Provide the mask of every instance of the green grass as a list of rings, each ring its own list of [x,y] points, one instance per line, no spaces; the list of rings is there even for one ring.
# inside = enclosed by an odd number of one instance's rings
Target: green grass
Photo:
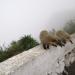
[[[25,51],[29,50],[29,49],[34,47],[38,45],[39,45],[39,43],[29,35],[22,37],[21,39],[17,41],[13,41],[10,45],[9,47],[4,50],[3,49],[1,46],[0,53],[0,62],[1,62],[9,58],[22,52]]]

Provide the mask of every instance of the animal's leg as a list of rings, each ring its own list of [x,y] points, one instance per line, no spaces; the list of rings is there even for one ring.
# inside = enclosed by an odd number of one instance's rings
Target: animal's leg
[[[70,44],[73,44],[72,40],[68,40],[72,43]]]
[[[43,44],[43,48],[46,49],[46,44]]]
[[[47,44],[47,49],[49,49],[49,44]]]
[[[53,42],[52,44],[51,42],[51,45],[57,47],[57,44]]]

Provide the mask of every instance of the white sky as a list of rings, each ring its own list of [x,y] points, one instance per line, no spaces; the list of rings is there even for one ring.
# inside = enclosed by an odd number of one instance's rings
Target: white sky
[[[74,19],[75,7],[75,0],[0,0],[0,44],[1,44],[5,43],[6,45],[10,43],[12,40],[16,40],[20,38],[22,36],[26,34],[30,34],[35,38],[38,40],[39,38],[39,33],[42,29],[46,29],[51,30],[52,28],[56,28],[57,29],[61,28],[66,21],[70,19]]]

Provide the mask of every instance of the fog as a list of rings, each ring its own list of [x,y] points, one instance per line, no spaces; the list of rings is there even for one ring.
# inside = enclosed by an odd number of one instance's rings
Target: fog
[[[65,24],[66,22],[70,20],[75,19],[75,0],[0,0],[0,45],[4,45],[2,44],[8,45],[11,41],[20,39],[22,36],[31,34],[38,42],[39,40],[39,33],[40,31],[45,29],[48,30],[52,30],[53,28],[57,29],[61,29]]]

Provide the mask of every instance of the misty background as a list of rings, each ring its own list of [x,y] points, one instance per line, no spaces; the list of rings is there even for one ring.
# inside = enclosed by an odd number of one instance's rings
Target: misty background
[[[57,30],[62,28],[68,21],[73,19],[74,21],[75,17],[75,0],[0,0],[0,45],[3,45],[3,43],[6,47],[11,41],[16,40],[17,40],[22,37],[22,36],[31,34],[35,39],[39,41],[39,33],[40,31],[45,29],[48,30],[52,30],[54,28]]]

